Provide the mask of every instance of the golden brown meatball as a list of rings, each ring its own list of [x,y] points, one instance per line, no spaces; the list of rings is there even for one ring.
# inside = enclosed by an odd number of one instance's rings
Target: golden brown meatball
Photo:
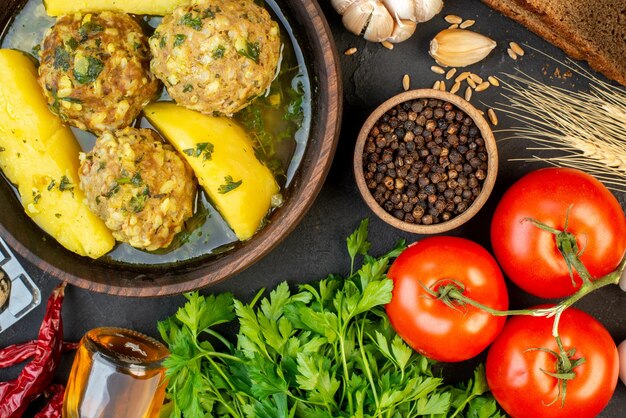
[[[60,17],[44,38],[39,71],[39,82],[43,89],[51,109],[70,125],[97,133],[129,126],[143,108],[155,95],[158,89],[158,81],[149,70],[149,48],[141,27],[134,19],[125,14],[109,12],[77,14]]]
[[[154,130],[127,128],[113,132],[106,132],[99,137],[93,150],[87,154],[81,153],[80,186],[85,193],[90,209],[102,219],[117,240],[128,243],[134,247],[149,250],[168,247],[176,233],[180,232],[186,219],[192,216],[196,187],[196,183],[190,168],[178,155],[169,144],[165,144]]]
[[[264,93],[269,87],[275,75],[281,51],[280,35],[278,25],[270,17],[267,11],[250,0],[208,0],[189,6],[182,6],[164,18],[149,41],[152,54],[151,70],[165,85],[171,97],[185,107],[207,114],[231,115],[245,107],[256,97]]]

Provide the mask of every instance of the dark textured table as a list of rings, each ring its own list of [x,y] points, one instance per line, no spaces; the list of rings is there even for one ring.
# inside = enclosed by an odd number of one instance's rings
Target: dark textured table
[[[487,59],[469,69],[483,76],[511,73],[517,68],[542,81],[570,89],[583,89],[587,86],[579,76],[566,79],[553,77],[554,63],[526,47],[527,54],[516,62],[506,55],[507,43],[512,40],[530,45],[562,60],[562,52],[476,0],[449,1],[442,13],[426,24],[419,25],[416,33],[411,39],[388,50],[378,44],[369,43],[347,32],[327,0],[321,1],[334,35],[342,65],[345,102],[342,131],[334,163],[321,193],[306,217],[290,236],[270,254],[244,272],[202,292],[233,291],[238,298],[249,299],[262,287],[270,288],[279,282],[299,283],[322,278],[331,272],[345,273],[350,268],[344,239],[364,217],[370,217],[370,234],[374,254],[390,248],[398,238],[406,238],[410,243],[420,236],[401,233],[374,217],[359,196],[352,172],[352,155],[355,139],[362,123],[375,107],[390,96],[402,91],[402,75],[410,74],[412,88],[429,87],[441,77],[428,70],[434,61],[427,54],[428,42],[440,30],[448,26],[442,17],[451,13],[477,21],[473,29],[491,37],[499,44]],[[78,340],[87,330],[101,326],[127,327],[157,336],[156,322],[172,314],[183,301],[183,296],[154,299],[132,299],[92,293],[71,286],[68,290],[63,310],[66,340]],[[538,163],[512,162],[508,159],[527,155],[525,143],[517,141],[499,142],[500,164],[498,178],[494,192],[484,208],[466,225],[449,233],[471,239],[490,249],[489,222],[498,199],[507,187],[525,173],[540,167]],[[580,302],[577,306],[599,319],[608,329],[617,343],[626,338],[626,295],[615,286],[601,289]],[[35,338],[43,315],[45,302],[24,319],[0,335],[0,347]],[[617,418],[626,415],[626,387],[619,382],[613,399],[600,416]],[[26,268],[41,288],[44,301],[58,281],[22,260]],[[473,96],[472,102],[483,110],[501,100],[500,89],[492,88]],[[516,308],[538,304],[540,300],[525,294],[509,282],[511,306]],[[458,379],[469,377],[473,365],[484,359],[484,355],[472,361],[447,367],[446,374]],[[68,354],[58,374],[58,380],[65,380],[72,360]],[[0,381],[17,376],[19,367],[0,371]],[[501,115],[499,129],[516,125]],[[351,56],[344,56],[342,51],[355,46],[359,51]],[[626,194],[616,194],[622,206],[626,208]],[[504,136],[496,131],[496,139]]]

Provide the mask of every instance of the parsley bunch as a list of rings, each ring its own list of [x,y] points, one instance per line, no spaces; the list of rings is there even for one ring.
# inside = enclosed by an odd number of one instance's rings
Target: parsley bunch
[[[362,254],[363,264],[348,277],[333,275],[314,283],[301,285],[293,292],[285,282],[279,285],[264,299],[261,292],[248,304],[233,298],[231,294],[201,296],[196,292],[186,295],[187,303],[173,316],[157,325],[172,354],[165,363],[169,380],[167,396],[171,401],[162,411],[161,416],[190,418],[210,416],[214,417],[307,418],[366,417],[403,418],[418,416],[452,417],[456,416],[479,417],[501,416],[493,399],[484,393],[488,392],[483,368],[479,367],[467,385],[444,386],[441,378],[434,375],[431,361],[415,352],[393,331],[383,307],[391,300],[393,284],[385,275],[391,259],[397,257],[406,245],[401,241],[390,251],[377,259],[368,254],[367,219],[347,240],[352,267],[357,256]],[[239,330],[235,344],[218,332],[214,327],[237,319]]]

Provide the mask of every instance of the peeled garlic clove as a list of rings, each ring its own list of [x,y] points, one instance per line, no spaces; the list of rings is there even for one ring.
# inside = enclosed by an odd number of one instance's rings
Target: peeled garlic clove
[[[416,29],[417,24],[413,21],[409,20],[396,20],[395,27],[391,35],[387,40],[393,43],[398,43],[403,41],[407,39],[412,36]]]
[[[370,18],[369,22],[363,35],[366,40],[374,42],[381,42],[389,38],[392,34],[395,26],[393,17],[390,14],[386,7],[381,3],[377,1]]]
[[[375,1],[367,0],[358,0],[345,10],[343,16],[342,21],[344,25],[348,30],[356,35],[360,36],[363,32],[370,19],[375,7]]]
[[[413,0],[415,12],[415,22],[420,23],[425,22],[431,19],[441,11],[443,7],[443,0]]]
[[[489,38],[481,34],[467,30],[457,29],[447,29],[438,33],[431,42],[429,53],[436,60],[445,66],[458,67],[462,67],[473,64],[482,60],[495,48],[496,42]]]
[[[348,8],[354,3],[355,3],[361,0],[331,0],[331,3],[335,10],[341,15],[343,15]]]

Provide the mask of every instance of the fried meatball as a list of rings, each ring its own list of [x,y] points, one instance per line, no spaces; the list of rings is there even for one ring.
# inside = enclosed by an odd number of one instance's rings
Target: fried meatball
[[[165,85],[170,95],[178,104],[209,115],[216,114],[231,115],[245,107],[256,97],[264,93],[269,87],[275,75],[281,52],[281,44],[278,24],[272,20],[267,11],[250,0],[209,0],[193,5],[180,7],[164,18],[149,41],[152,54],[151,70]]]
[[[127,128],[113,132],[106,132],[100,136],[91,152],[80,155],[81,165],[79,173],[81,188],[85,193],[90,209],[102,219],[118,241],[126,242],[137,248],[151,250],[167,247],[177,233],[181,231],[184,221],[192,215],[196,191],[196,183],[192,171],[169,144],[164,143],[156,132],[150,129]]]
[[[149,70],[149,48],[141,27],[133,18],[125,14],[109,12],[77,14],[60,17],[46,35],[40,57],[39,82],[43,89],[51,109],[70,125],[97,133],[127,127],[138,115],[143,107],[155,96],[158,89],[158,81]]]

